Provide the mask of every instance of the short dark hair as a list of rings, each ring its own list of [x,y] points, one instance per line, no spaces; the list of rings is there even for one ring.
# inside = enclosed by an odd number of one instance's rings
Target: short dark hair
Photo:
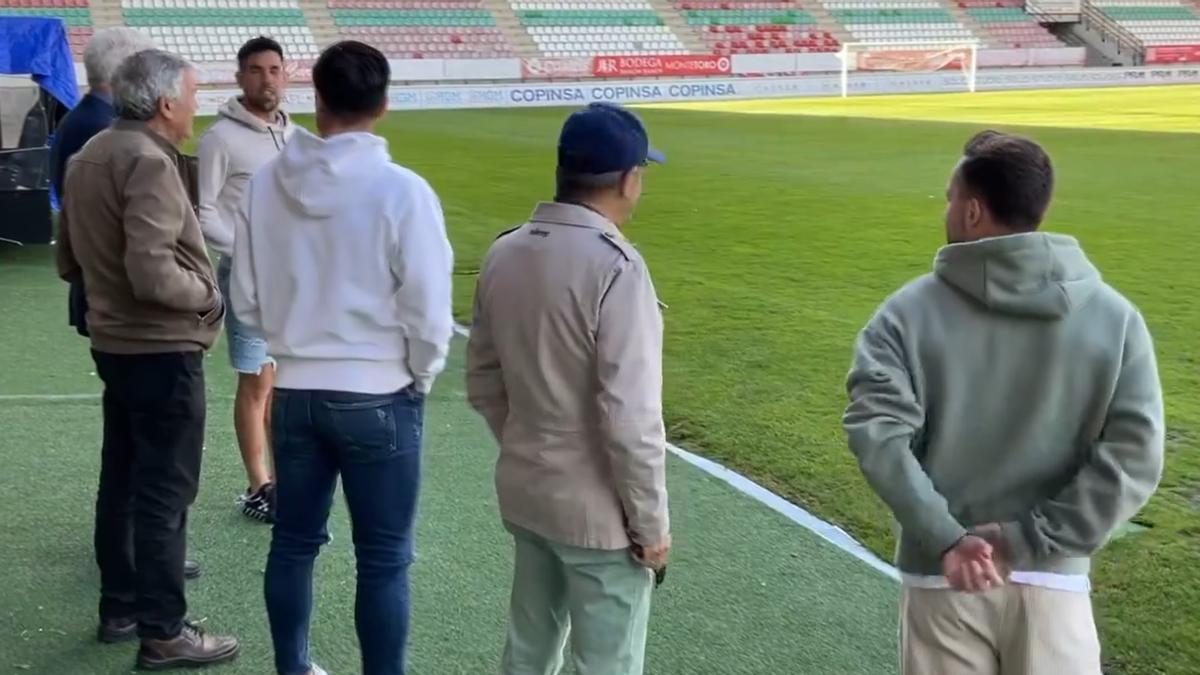
[[[284,59],[284,53],[280,44],[276,41],[268,37],[262,36],[258,36],[246,42],[239,50],[237,54],[238,70],[244,70],[250,57],[260,53],[269,51],[274,52],[279,55],[280,59]]]
[[[556,185],[555,202],[578,203],[587,201],[602,192],[618,187],[625,176],[627,171],[618,171],[599,174],[582,174],[558,167],[556,171]]]
[[[323,51],[312,70],[312,78],[315,90],[329,113],[342,119],[358,119],[373,115],[386,105],[391,72],[387,58],[378,49],[357,41],[343,41],[334,44]]]
[[[967,142],[959,168],[960,183],[971,193],[981,199],[999,224],[1016,231],[1034,231],[1040,226],[1050,203],[1054,184],[1054,174],[1051,160],[1043,148],[1033,140],[1020,136],[988,130],[975,135]]]

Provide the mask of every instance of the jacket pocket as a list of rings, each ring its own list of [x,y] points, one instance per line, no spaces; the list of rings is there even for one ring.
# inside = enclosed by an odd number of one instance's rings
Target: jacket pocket
[[[216,290],[215,294],[216,300],[216,305],[208,311],[200,315],[201,324],[205,326],[213,326],[221,322],[225,317],[228,311],[228,308],[220,291]]]

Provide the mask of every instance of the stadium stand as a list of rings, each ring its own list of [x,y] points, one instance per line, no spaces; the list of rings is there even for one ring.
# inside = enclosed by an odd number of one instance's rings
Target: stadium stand
[[[947,7],[938,0],[821,0],[824,5],[835,19],[841,23],[854,40],[864,42],[907,42],[930,41],[963,42],[975,40],[976,36],[950,13]]]
[[[82,50],[93,31],[93,23],[87,0],[0,0],[0,15],[52,16],[62,18],[68,27],[69,37],[73,53],[76,58],[81,58]]]
[[[1062,46],[1061,41],[1023,10],[1023,0],[960,0],[957,4],[959,8],[965,10],[968,17],[976,23],[977,33],[986,46],[1024,48],[1055,47]]]
[[[259,35],[268,35],[278,40],[292,58],[311,59],[318,55],[318,47],[300,6],[294,0],[122,0],[122,12],[125,24],[143,30],[165,48],[198,62],[229,61],[236,57],[236,52],[245,41]]]
[[[372,0],[329,0],[328,7],[340,34],[345,37],[371,43],[389,56],[395,58],[499,58],[513,55],[513,48],[497,26],[495,16],[477,0],[388,1]]]
[[[395,59],[499,59],[519,56],[578,57],[609,55],[710,53],[720,55],[825,52],[838,52],[842,42],[977,42],[983,47],[1015,48],[1062,47],[1062,42],[1023,10],[1023,0],[315,0],[119,0],[121,22],[144,30],[165,47],[201,63],[230,62],[243,42],[261,33],[278,39],[291,57],[301,62],[315,58],[324,44],[339,37],[368,41]],[[1149,45],[1200,43],[1200,18],[1195,5],[1176,0],[1098,0],[1094,3]],[[94,28],[89,0],[0,0],[0,13],[61,16],[68,25],[77,58]],[[115,10],[118,0],[91,0],[95,9],[111,2]]]
[[[546,56],[577,57],[596,55],[623,55],[643,53],[664,54],[685,54],[690,52],[647,0],[557,0],[550,2],[523,0],[510,0],[513,11],[541,52]]]
[[[1165,0],[1097,0],[1093,4],[1111,18],[1116,21],[1146,45],[1200,44],[1200,15],[1195,4]]]
[[[791,0],[741,0],[737,1],[713,0],[676,0],[673,5],[683,16],[687,24],[698,30],[705,45],[716,54],[824,52],[839,50],[840,43],[828,26],[823,26],[813,14]]]

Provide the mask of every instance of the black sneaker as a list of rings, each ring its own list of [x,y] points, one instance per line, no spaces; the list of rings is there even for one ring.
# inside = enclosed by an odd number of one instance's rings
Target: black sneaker
[[[238,502],[242,513],[249,518],[263,523],[272,523],[274,518],[274,488],[273,483],[268,482],[256,491],[247,490],[245,494],[239,497]]]
[[[115,618],[111,619],[101,619],[96,635],[101,642],[113,644],[136,639],[138,626],[136,620],[129,618]]]

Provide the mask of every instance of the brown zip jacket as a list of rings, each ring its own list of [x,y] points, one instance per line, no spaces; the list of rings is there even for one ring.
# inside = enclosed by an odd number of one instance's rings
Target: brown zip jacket
[[[105,353],[132,354],[201,350],[213,346],[225,310],[197,219],[195,161],[140,121],[119,120],[110,128],[95,136],[72,158],[67,169],[56,253],[58,271],[63,280],[83,281],[88,305],[87,321],[93,348]]]

